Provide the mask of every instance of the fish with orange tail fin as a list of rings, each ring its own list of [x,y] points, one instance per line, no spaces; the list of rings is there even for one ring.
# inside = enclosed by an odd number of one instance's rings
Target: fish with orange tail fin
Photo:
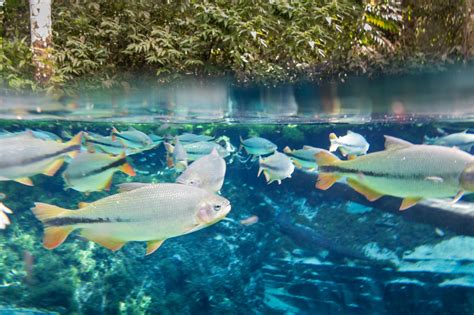
[[[111,185],[113,176],[115,172],[120,171],[130,176],[135,176],[135,172],[133,168],[128,162],[124,152],[118,156],[113,156],[101,153],[96,153],[82,152],[70,163],[62,175],[68,188],[83,192],[89,192],[105,190],[109,190]]]
[[[374,201],[385,195],[403,198],[400,210],[407,209],[424,199],[437,198],[454,198],[454,202],[460,199],[464,193],[474,193],[474,157],[469,154],[458,149],[431,145],[418,145],[393,137],[385,136],[385,150],[361,156],[351,160],[342,161],[337,157],[327,152],[321,152],[315,155],[320,171],[316,187],[323,190],[329,189],[339,178],[346,178],[348,185],[371,201]]]
[[[200,188],[178,184],[165,183],[149,185],[129,191],[109,196],[91,203],[82,204],[79,210],[70,210],[43,203],[36,203],[32,210],[35,215],[45,226],[43,244],[48,249],[54,249],[63,243],[71,232],[79,229],[82,236],[113,251],[119,250],[129,241],[140,241],[147,242],[146,255],[151,254],[167,239],[190,233],[209,226],[223,219],[231,210],[230,202],[226,199]]]
[[[19,182],[26,185],[33,185],[30,177],[39,174],[43,174],[48,176],[52,176],[60,169],[64,162],[66,156],[73,158],[78,154],[81,148],[82,136],[82,132],[79,133],[68,142],[64,143],[51,140],[44,140],[34,137],[31,132],[27,132],[20,135],[0,139],[0,146],[3,150],[0,150],[0,180],[11,180]]]

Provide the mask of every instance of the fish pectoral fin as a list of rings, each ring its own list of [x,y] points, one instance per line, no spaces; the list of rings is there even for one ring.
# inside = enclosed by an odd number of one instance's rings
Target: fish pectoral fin
[[[102,246],[110,250],[115,251],[116,251],[122,248],[126,243],[126,242],[119,240],[113,238],[108,236],[95,233],[93,231],[87,230],[82,230],[81,234],[80,235],[85,238]]]
[[[61,158],[51,163],[43,172],[44,175],[49,176],[54,176],[57,171],[61,168],[64,163],[64,159]]]
[[[466,192],[462,190],[458,192],[451,202],[451,204],[453,204],[460,200],[464,194]]]
[[[166,240],[156,240],[152,241],[149,241],[147,242],[146,255],[149,255],[156,251],[163,243]]]
[[[417,197],[406,197],[408,198],[404,198],[401,205],[399,209],[401,211],[405,210],[417,204],[423,198]]]
[[[341,176],[333,173],[319,173],[318,178],[316,185],[316,188],[323,190],[326,190],[330,188]]]
[[[78,206],[80,209],[83,208],[84,208],[90,205],[90,203],[88,202],[80,202],[79,201]]]
[[[377,192],[355,180],[356,179],[349,178],[347,181],[348,185],[357,192],[363,195],[370,201],[375,201],[382,197],[384,195],[382,194]]]
[[[18,178],[13,181],[20,183],[24,185],[31,186],[33,186],[33,183],[31,179],[27,177],[23,177],[25,178]]]
[[[53,249],[57,247],[63,243],[67,237],[73,230],[75,228],[68,226],[62,226],[58,227],[53,226],[49,227],[46,227],[44,231],[43,246],[48,249]]]

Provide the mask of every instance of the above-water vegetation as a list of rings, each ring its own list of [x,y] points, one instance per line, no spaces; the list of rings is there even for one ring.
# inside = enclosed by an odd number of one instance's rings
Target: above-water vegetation
[[[143,1],[56,1],[52,3],[52,45],[48,52],[52,57],[46,64],[50,63],[55,72],[48,85],[70,91],[65,87],[76,89],[78,79],[89,88],[109,88],[113,86],[126,89],[147,81],[168,81],[188,75],[211,76],[233,75],[242,83],[259,81],[266,83],[329,79],[344,80],[348,74],[402,73],[424,70],[441,70],[453,63],[469,62],[473,54],[473,40],[472,1],[371,1],[349,0],[321,1],[188,1],[181,2]],[[29,6],[27,0],[6,0],[0,8],[3,21],[0,40],[1,85],[13,90],[36,89],[42,87],[33,78],[32,52],[30,46]]]

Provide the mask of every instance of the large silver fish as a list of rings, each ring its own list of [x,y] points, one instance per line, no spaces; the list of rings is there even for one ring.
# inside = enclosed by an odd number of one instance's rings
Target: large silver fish
[[[464,193],[474,191],[474,156],[458,149],[431,145],[415,145],[403,140],[392,137],[386,136],[385,150],[362,156],[352,160],[342,161],[330,153],[322,152],[315,155],[320,171],[316,187],[325,190],[332,186],[335,181],[343,177],[347,178],[347,182],[353,189],[362,194],[370,201],[376,200],[384,195],[388,195],[403,198],[400,210],[408,209],[422,199],[454,197],[454,201],[460,199]]]
[[[114,251],[118,250],[131,241],[142,241],[147,242],[147,255],[153,253],[166,239],[190,233],[211,225],[223,219],[231,209],[230,202],[226,199],[200,188],[178,184],[165,183],[161,184],[147,185],[141,188],[109,196],[89,204],[84,204],[80,210],[70,210],[43,203],[36,203],[32,210],[36,216],[45,226],[43,245],[49,250],[61,245],[72,231],[79,229],[82,236],[105,247]]]
[[[223,185],[226,169],[226,161],[220,156],[215,148],[211,153],[200,158],[193,162],[176,180],[177,183],[203,188],[211,192],[219,192]]]
[[[75,157],[80,150],[82,132],[73,137],[69,142],[65,143],[49,140],[44,140],[34,137],[32,133],[26,133],[15,136],[3,138],[0,139],[0,180],[13,180],[26,185],[33,185],[29,177],[39,174],[44,174],[48,176],[53,176],[62,165],[66,156]]]

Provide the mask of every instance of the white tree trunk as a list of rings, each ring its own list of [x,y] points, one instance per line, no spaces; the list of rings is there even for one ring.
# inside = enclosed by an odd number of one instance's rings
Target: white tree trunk
[[[29,0],[30,8],[31,41],[31,45],[33,54],[33,62],[35,66],[35,80],[44,86],[49,81],[53,74],[52,42],[51,2],[51,0]]]

